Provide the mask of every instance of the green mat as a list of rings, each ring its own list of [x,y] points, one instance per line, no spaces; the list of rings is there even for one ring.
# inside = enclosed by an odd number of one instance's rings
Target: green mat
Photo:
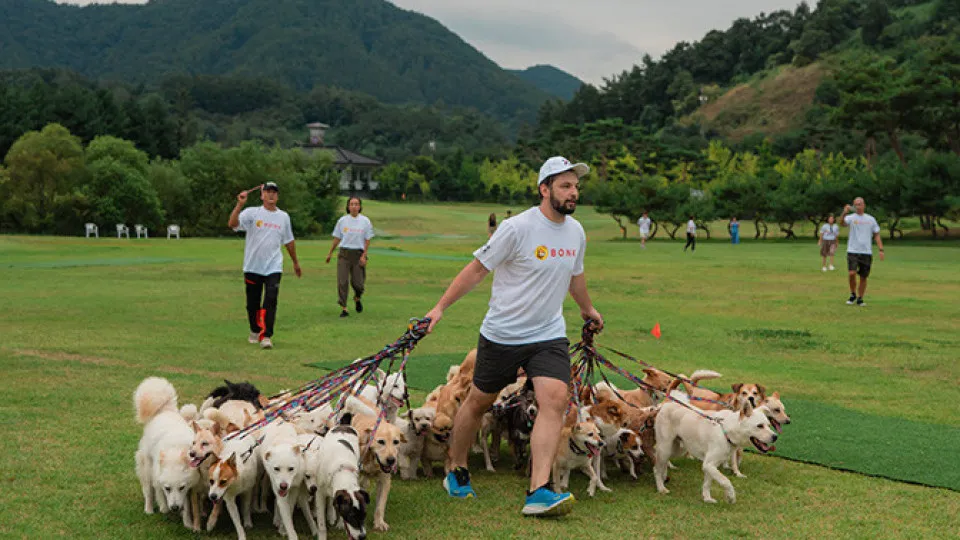
[[[773,456],[873,476],[911,483],[960,491],[960,469],[956,461],[956,453],[960,445],[960,428],[867,414],[827,404],[786,397],[783,402],[792,420],[784,429]],[[415,355],[407,365],[410,388],[426,392],[445,382],[449,366],[463,361],[463,353],[427,355]],[[306,365],[326,370],[337,369],[350,361],[320,361]],[[633,388],[632,384],[617,376],[607,373],[610,380],[620,388]]]

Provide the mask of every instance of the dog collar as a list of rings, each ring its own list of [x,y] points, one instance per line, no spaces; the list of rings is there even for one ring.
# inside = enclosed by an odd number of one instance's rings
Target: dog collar
[[[573,452],[577,455],[587,455],[587,451],[579,448],[575,443],[572,437],[569,441],[569,446],[572,452]]]

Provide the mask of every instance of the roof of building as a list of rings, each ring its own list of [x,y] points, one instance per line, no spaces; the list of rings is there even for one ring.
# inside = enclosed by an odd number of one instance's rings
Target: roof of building
[[[315,146],[305,145],[301,148],[307,152],[312,152],[320,150],[325,150],[331,152],[333,156],[335,165],[346,166],[354,165],[365,166],[384,166],[384,161],[363,155],[336,145],[331,145]]]

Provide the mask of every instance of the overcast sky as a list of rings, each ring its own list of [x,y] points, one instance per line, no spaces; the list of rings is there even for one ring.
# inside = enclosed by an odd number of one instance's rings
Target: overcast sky
[[[638,63],[644,52],[658,57],[680,40],[695,41],[712,29],[726,29],[738,16],[751,18],[763,12],[795,8],[800,0],[391,0],[396,6],[423,13],[438,20],[491,59],[506,68],[523,68],[538,64],[552,64],[588,82],[597,83]],[[77,4],[106,3],[110,0],[57,0]],[[124,3],[145,3],[145,0],[115,0]]]

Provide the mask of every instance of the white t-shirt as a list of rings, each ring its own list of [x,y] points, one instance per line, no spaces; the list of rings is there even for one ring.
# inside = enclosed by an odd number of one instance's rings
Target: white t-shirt
[[[650,225],[651,225],[651,221],[649,217],[641,217],[637,222],[641,234],[645,234],[649,233]]]
[[[340,247],[348,249],[364,249],[366,241],[372,238],[374,235],[372,224],[366,216],[360,214],[355,218],[348,214],[341,217],[338,221],[332,233],[332,236],[340,239]]]
[[[832,241],[837,239],[839,234],[839,226],[835,223],[832,225],[826,223],[820,228],[821,238],[824,241]]]
[[[845,216],[844,220],[851,230],[848,238],[847,253],[863,254],[872,255],[872,237],[881,231],[878,223],[874,217],[866,213],[862,215],[856,214],[852,214]]]
[[[268,275],[282,272],[283,256],[280,247],[294,241],[289,215],[285,212],[278,209],[272,212],[262,207],[248,207],[239,214],[239,224],[235,231],[246,231],[243,271],[263,275]]]
[[[693,220],[689,220],[687,223],[686,232],[691,234],[695,234],[696,232],[696,226]]]
[[[492,342],[509,345],[529,344],[567,337],[562,308],[572,277],[583,274],[586,237],[582,226],[572,217],[567,216],[562,224],[551,222],[536,206],[502,223],[486,244],[474,252],[476,259],[488,270],[494,272],[489,308],[480,330],[481,334]]]

